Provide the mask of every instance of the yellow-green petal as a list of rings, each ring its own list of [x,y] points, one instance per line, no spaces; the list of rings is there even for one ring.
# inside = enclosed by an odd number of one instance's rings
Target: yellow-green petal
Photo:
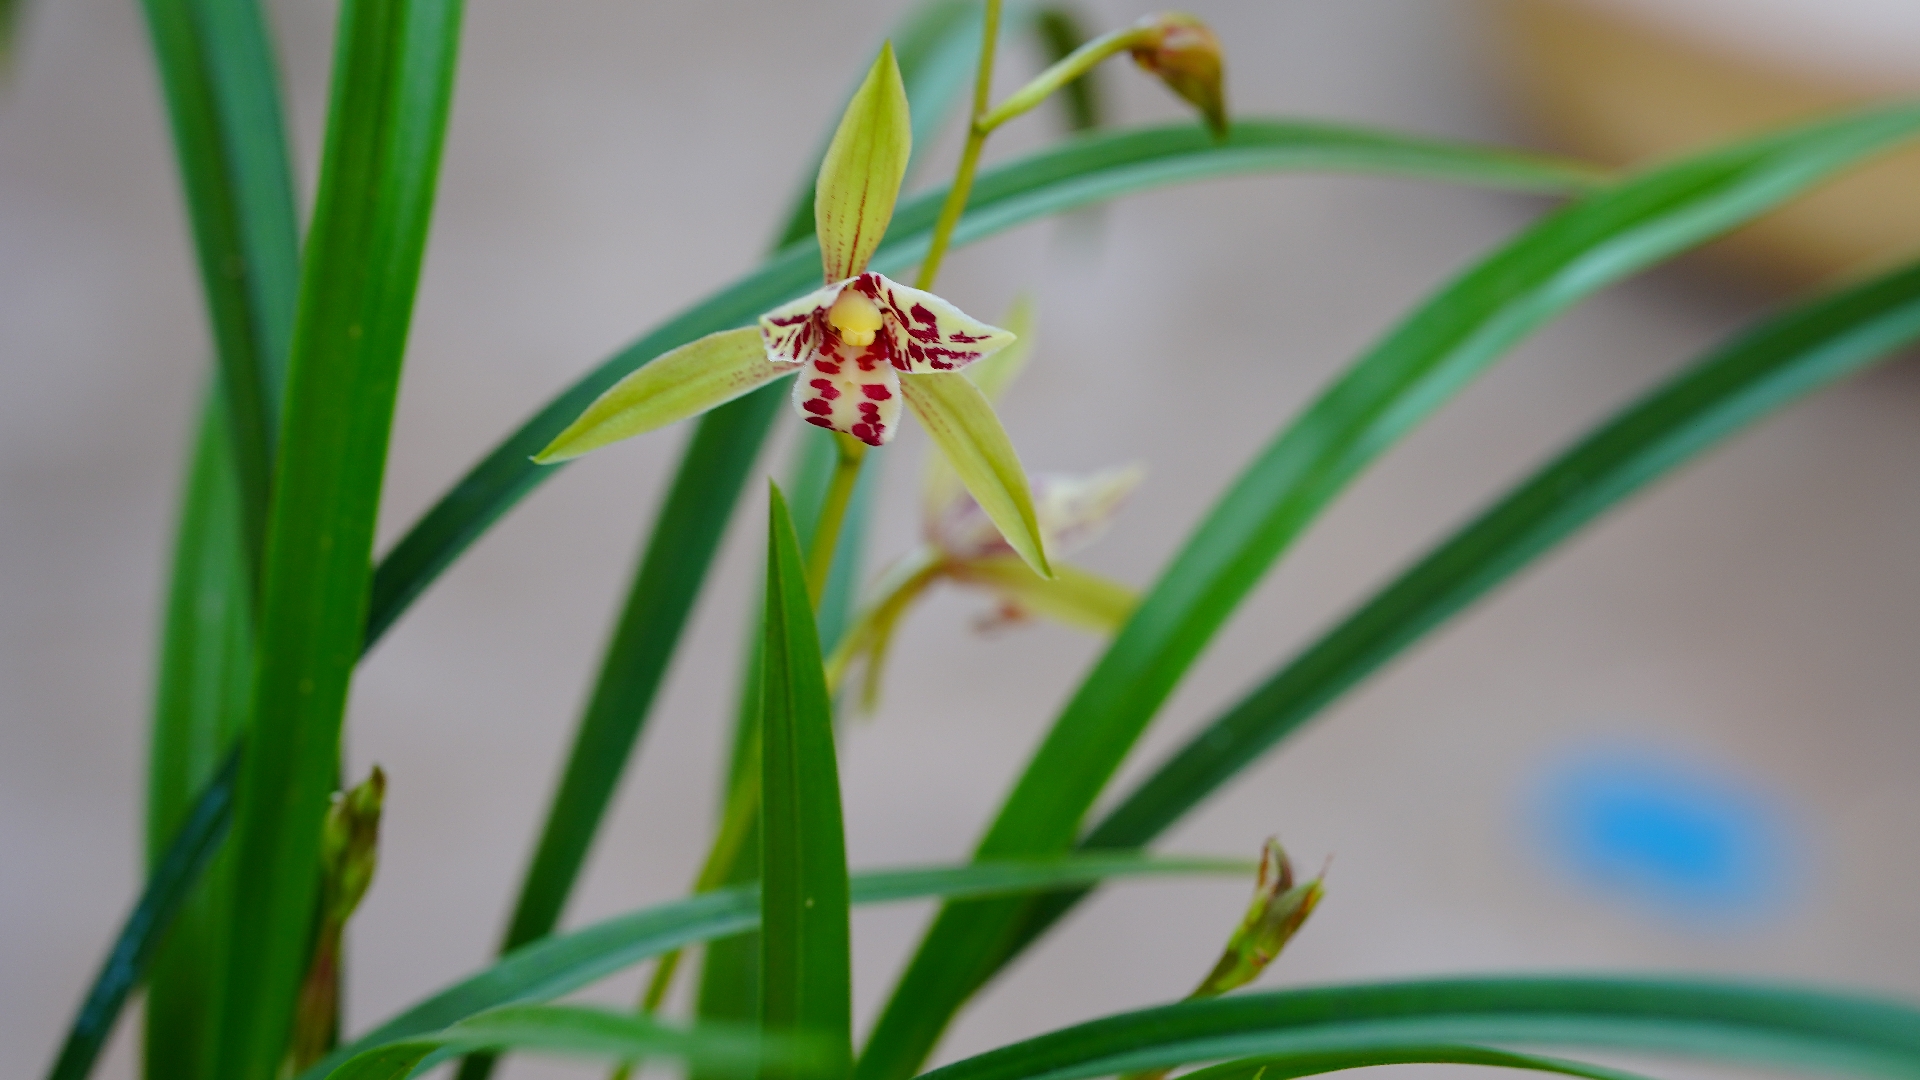
[[[1022,293],[1014,302],[1002,320],[1007,330],[1016,335],[1013,343],[962,369],[963,374],[979,386],[989,402],[997,402],[1006,388],[1024,367],[1031,353],[1034,307],[1031,295]],[[922,492],[923,518],[934,522],[960,492],[960,483],[940,453],[928,455],[923,473]]]
[[[544,465],[567,460],[605,446],[694,416],[746,394],[768,381],[796,373],[797,366],[769,362],[761,331],[755,326],[714,333],[657,357],[612,386],[533,459]]]
[[[1042,577],[1052,577],[1025,472],[1012,445],[988,400],[976,385],[959,374],[901,374],[900,379],[906,401],[965,486],[1017,554]]]
[[[890,42],[883,49],[850,102],[824,156],[816,182],[815,203],[816,232],[821,247],[825,279],[832,284],[862,273],[889,225],[911,151],[911,131],[908,100]]]
[[[1070,564],[1055,564],[1053,579],[1040,578],[1023,561],[1011,556],[994,556],[952,565],[948,572],[955,580],[984,586],[997,592],[1022,610],[1068,625],[1098,633],[1115,633],[1131,614],[1139,599],[1133,588]]]

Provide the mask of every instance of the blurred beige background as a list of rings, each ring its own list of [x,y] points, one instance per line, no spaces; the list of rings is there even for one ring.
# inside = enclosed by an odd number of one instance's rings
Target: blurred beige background
[[[1336,854],[1328,901],[1265,985],[1487,969],[1684,969],[1812,979],[1920,997],[1920,938],[1913,930],[1920,634],[1920,368],[1886,367],[1793,409],[1614,515],[1352,695],[1166,839],[1166,849],[1250,855],[1275,831],[1308,866]],[[137,884],[144,722],[174,487],[207,343],[143,28],[131,0],[44,0],[32,9],[0,112],[0,1044],[0,1076],[37,1074]],[[382,520],[388,541],[506,428],[612,348],[751,265],[820,129],[897,6],[890,1],[474,2]],[[1536,199],[1369,178],[1263,177],[1154,194],[1110,207],[1094,247],[1043,223],[958,254],[942,292],[987,317],[1024,289],[1038,297],[1040,353],[1003,413],[1031,468],[1064,471],[1141,460],[1151,475],[1119,526],[1085,561],[1126,581],[1146,582],[1245,458],[1401,311],[1544,208]],[[584,461],[528,500],[427,595],[363,668],[349,723],[354,773],[377,760],[392,777],[383,865],[352,937],[350,1023],[356,1029],[485,962],[679,432],[669,430]],[[1478,504],[1575,433],[1766,307],[1770,299],[1681,266],[1609,291],[1526,344],[1365,477],[1269,579],[1186,683],[1128,769],[1134,773]],[[983,601],[946,593],[906,625],[881,716],[849,729],[843,762],[851,858],[858,867],[960,858],[1096,645],[1050,626],[982,639],[968,628]],[[1666,921],[1567,885],[1527,846],[1526,795],[1545,767],[1603,738],[1710,762],[1777,798],[1806,839],[1776,867],[1795,886],[1775,916],[1714,931]],[[1236,110],[1340,118],[1497,142],[1527,139],[1477,7],[1415,0],[1193,0],[1228,43]],[[737,529],[568,919],[574,924],[679,893],[703,850],[755,543]],[[945,1049],[950,1057],[1095,1014],[1176,997],[1204,970],[1246,897],[1243,882],[1122,886],[1090,905],[965,1015]],[[277,0],[304,174],[314,162],[333,4]],[[868,1016],[927,913],[921,905],[856,915],[861,1013]],[[920,439],[892,447],[877,552],[910,542]],[[1178,116],[1161,90],[1117,66],[1109,74],[1123,121]],[[1054,119],[1040,115],[994,143],[995,157],[1041,141]],[[125,1025],[101,1075],[132,1075],[132,1025]],[[520,1062],[514,1077],[597,1075],[597,1069]],[[1148,5],[1091,4],[1109,26]]]

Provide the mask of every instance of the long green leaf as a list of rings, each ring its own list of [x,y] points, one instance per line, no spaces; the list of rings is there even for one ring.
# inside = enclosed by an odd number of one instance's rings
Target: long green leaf
[[[179,838],[153,868],[146,888],[110,949],[49,1072],[49,1080],[80,1080],[90,1072],[130,991],[139,980],[164,929],[224,837],[230,820],[231,779],[239,757],[231,755],[217,776],[220,782],[211,785],[181,823]]]
[[[1475,1046],[1441,1044],[1437,1045],[1411,1045],[1339,1051],[1312,1051],[1238,1059],[1184,1074],[1181,1080],[1283,1080],[1351,1069],[1397,1064],[1459,1064],[1516,1069],[1598,1080],[1647,1080],[1638,1074],[1573,1061]]]
[[[221,400],[228,414],[250,567],[256,566],[265,531],[279,408],[292,332],[299,268],[295,214],[279,93],[279,75],[259,7],[253,0],[144,0],[150,32],[168,108],[221,375]]]
[[[243,725],[252,670],[250,641],[273,450],[297,290],[297,227],[275,58],[255,0],[144,0],[151,41],[169,115],[216,357],[217,377],[201,408],[201,432],[183,494],[151,735],[147,824],[150,873],[165,861],[167,845]],[[215,1018],[209,1008],[224,961],[226,886],[217,874],[182,898],[174,926],[158,923],[152,931],[165,934],[146,979],[144,1066],[148,1076],[198,1076],[208,1071]]]
[[[976,849],[982,858],[1062,851],[1075,841],[1085,815],[1155,713],[1224,622],[1291,542],[1370,462],[1533,329],[1595,290],[1751,220],[1813,184],[1920,131],[1920,107],[1909,104],[1824,121],[1694,156],[1630,179],[1551,214],[1439,291],[1362,357],[1261,452],[1199,525],[1063,710]],[[916,1071],[964,1001],[991,975],[1019,932],[1025,901],[949,904],[929,930],[875,1028],[858,1073],[860,1080],[902,1080]]]
[[[1086,849],[1142,847],[1344,693],[1410,646],[1623,500],[1757,420],[1920,339],[1920,264],[1913,264],[1765,320],[1717,349],[1596,427],[1428,553],[1206,727],[1125,796],[1081,842]],[[1002,964],[1079,900],[1080,894],[1044,898],[1027,913],[1017,943],[1002,956]]]
[[[167,857],[168,846],[194,808],[193,799],[221,769],[246,722],[252,676],[253,587],[229,431],[230,420],[214,390],[204,409],[183,498],[163,633],[150,748],[147,838],[150,871]],[[155,953],[146,981],[144,1071],[154,1077],[204,1074],[215,1035],[210,1003],[217,1000],[216,983],[223,970],[229,879],[215,872],[183,898]],[[225,810],[218,829],[225,834]]]
[[[784,1076],[829,1075],[818,1048],[806,1043],[768,1040],[748,1026],[704,1026],[687,1029],[665,1025],[644,1016],[579,1006],[522,1005],[505,1007],[484,1013],[434,1034],[369,1050],[347,1061],[329,1074],[330,1080],[403,1080],[431,1056],[445,1050],[515,1049],[617,1060],[639,1057],[676,1059],[719,1077],[751,1080],[773,1065],[782,1066]]]
[[[1562,162],[1482,148],[1315,123],[1242,119],[1229,139],[1216,143],[1190,124],[1085,136],[985,173],[979,178],[954,240],[966,244],[1048,215],[1158,187],[1249,173],[1295,171],[1384,173],[1527,190],[1568,192],[1592,186],[1593,174]],[[817,285],[819,250],[809,241],[792,245],[759,269],[674,317],[594,369],[541,409],[470,471],[404,535],[382,562],[376,574],[367,630],[368,643],[375,641],[434,578],[517,501],[564,467],[538,467],[529,460],[607,388],[644,362],[708,333],[743,325],[779,303],[796,298]],[[898,272],[923,256],[945,192],[940,188],[904,202],[872,266],[878,272]]]
[[[432,1032],[488,1009],[516,1002],[555,998],[647,959],[688,945],[753,931],[759,926],[761,901],[757,884],[712,891],[617,917],[522,947],[478,973],[432,995],[341,1048],[299,1079],[317,1080],[350,1056],[375,1047]],[[1202,874],[1252,875],[1253,865],[1239,860],[1151,857],[1128,854],[1068,855],[1052,859],[860,872],[849,877],[849,900],[856,905],[905,901],[937,896],[992,895],[1039,892],[1111,878],[1145,878]]]
[[[760,683],[762,743],[761,865],[762,1027],[769,1032],[802,1033],[821,1038],[834,1054],[836,1074],[845,1074],[852,1061],[851,966],[848,883],[832,715],[813,612],[807,597],[805,562],[782,494],[771,488],[765,614]],[[789,1078],[783,1070],[768,1075]]]
[[[222,997],[215,1080],[271,1080],[281,1065],[297,990],[304,972],[320,867],[320,825],[337,777],[340,727],[350,680],[364,634],[372,542],[395,396],[429,219],[452,86],[460,11],[459,0],[350,0],[341,9],[333,95],[314,219],[304,266],[286,403],[285,450],[277,462],[263,578],[258,669],[252,723],[235,798],[233,930]]]
[[[1486,977],[1327,987],[1190,1001],[1100,1019],[1000,1048],[924,1074],[930,1080],[1069,1080],[1246,1055],[1361,1054],[1453,1041],[1543,1044],[1666,1053],[1798,1069],[1842,1071],[1873,1077],[1920,1077],[1920,1013],[1904,1004],[1804,989],[1681,979],[1578,977]]]

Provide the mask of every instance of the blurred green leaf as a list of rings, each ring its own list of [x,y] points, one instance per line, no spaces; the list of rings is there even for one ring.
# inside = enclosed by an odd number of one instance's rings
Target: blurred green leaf
[[[1103,1018],[996,1049],[923,1074],[930,1080],[1068,1080],[1245,1055],[1293,1057],[1376,1054],[1448,1041],[1510,1042],[1668,1053],[1782,1069],[1837,1071],[1872,1077],[1920,1076],[1920,1013],[1901,1003],[1794,988],[1697,980],[1600,977],[1485,977],[1323,987],[1190,1001]]]
[[[1357,361],[1272,441],[1216,502],[1061,713],[976,849],[980,858],[1045,854],[1074,843],[1086,814],[1158,709],[1216,633],[1283,551],[1368,464],[1531,331],[1591,292],[1743,224],[1836,172],[1910,137],[1920,126],[1920,106],[1904,104],[1834,118],[1706,152],[1643,173],[1552,213],[1442,288]],[[916,1072],[962,1004],[994,972],[1018,939],[1025,901],[949,904],[937,917],[883,1012],[860,1063],[859,1080],[902,1080]]]
[[[1312,1051],[1240,1059],[1182,1074],[1182,1080],[1283,1080],[1357,1068],[1399,1064],[1463,1064],[1541,1072],[1597,1080],[1647,1080],[1638,1074],[1561,1059],[1473,1046],[1444,1044],[1398,1046],[1380,1049]]]
[[[340,731],[349,683],[364,636],[372,545],[394,401],[426,235],[452,88],[460,10],[459,0],[349,0],[341,9],[333,93],[288,378],[284,451],[277,462],[264,570],[253,715],[235,797],[233,929],[219,1011],[221,1040],[211,1075],[218,1080],[273,1080],[286,1049],[295,998],[306,966],[319,883],[321,822],[337,780]]]
[[[1094,37],[1082,24],[1081,13],[1068,5],[1048,4],[1038,7],[1032,14],[1029,25],[1042,49],[1044,62],[1049,65],[1064,59]],[[1086,132],[1104,124],[1106,95],[1103,81],[1097,68],[1085,73],[1060,90],[1069,132]]]
[[[852,1060],[851,971],[848,883],[832,717],[813,614],[807,596],[805,563],[782,493],[771,488],[764,632],[760,681],[762,698],[761,901],[762,1028],[771,1033],[798,1033],[821,1038],[833,1053],[833,1072],[844,1076]],[[793,1076],[779,1069],[768,1076]]]
[[[239,754],[232,752],[198,802],[191,808],[164,857],[154,864],[147,885],[112,945],[81,1006],[49,1074],[49,1080],[80,1080],[90,1072],[130,991],[146,969],[162,933],[225,836],[230,820],[230,796]]]
[[[334,1080],[404,1080],[431,1055],[440,1050],[517,1049],[607,1059],[638,1057],[670,1058],[697,1065],[716,1076],[753,1080],[771,1065],[785,1066],[785,1075],[808,1076],[825,1074],[817,1047],[788,1040],[769,1040],[747,1026],[672,1027],[643,1016],[580,1006],[517,1005],[485,1012],[432,1035],[367,1051],[347,1061],[328,1075]]]
[[[238,484],[229,435],[230,418],[219,398],[216,382],[201,410],[201,422],[182,498],[162,638],[149,757],[147,836],[149,874],[167,858],[168,845],[193,811],[194,799],[221,770],[245,724],[251,696],[253,607],[252,559],[246,554]],[[161,938],[146,977],[143,1048],[145,1071],[152,1076],[193,1076],[205,1069],[215,1034],[208,1003],[217,999],[215,985],[224,969],[229,879],[211,872],[183,898]]]
[[[688,945],[752,931],[759,926],[761,898],[757,884],[708,892],[613,918],[566,934],[546,938],[516,950],[476,974],[434,994],[339,1049],[298,1080],[318,1080],[350,1056],[375,1047],[432,1032],[493,1007],[566,994],[651,957]],[[851,904],[887,903],[937,896],[1001,895],[1044,891],[1111,878],[1144,878],[1206,874],[1251,876],[1254,866],[1241,860],[1104,853],[945,867],[922,867],[854,873],[848,878]]]
[[[221,400],[227,410],[251,579],[264,538],[274,453],[300,270],[293,192],[279,92],[279,73],[260,10],[255,0],[144,0],[152,43],[168,108],[221,377]]]

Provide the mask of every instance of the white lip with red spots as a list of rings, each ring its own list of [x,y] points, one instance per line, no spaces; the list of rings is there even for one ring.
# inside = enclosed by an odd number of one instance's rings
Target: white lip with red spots
[[[760,326],[770,362],[805,365],[794,388],[794,406],[809,423],[846,433],[876,447],[890,441],[896,429],[901,397],[897,372],[924,374],[953,372],[1014,342],[1014,333],[979,322],[933,294],[903,286],[870,271],[818,291],[760,317]]]

